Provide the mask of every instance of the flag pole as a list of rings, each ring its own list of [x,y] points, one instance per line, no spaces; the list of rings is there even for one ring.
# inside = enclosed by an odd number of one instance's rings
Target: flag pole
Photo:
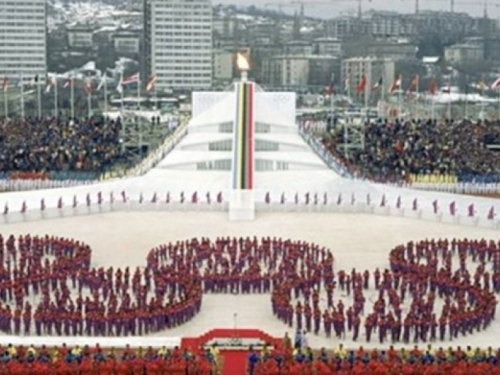
[[[105,75],[104,80],[104,110],[106,114],[108,111],[107,94],[107,80]]]
[[[402,107],[403,109],[402,100],[402,90],[403,84],[402,79],[402,75],[400,75],[399,78],[399,89],[398,93],[399,115],[400,120],[402,117]]]
[[[137,106],[138,110],[141,110],[140,98],[141,94],[141,77],[139,72],[138,74],[137,91]]]
[[[21,72],[20,81],[20,93],[21,111],[21,117],[24,118],[25,116],[25,112],[24,93],[24,84],[23,75]]]
[[[500,85],[498,89],[499,98],[498,113],[498,118],[500,122]]]
[[[55,100],[54,108],[55,112],[54,116],[57,117],[58,117],[58,84],[57,79],[58,78],[54,77],[54,102]]]
[[[450,121],[451,117],[451,101],[452,103],[451,94],[451,77],[448,83],[448,104],[447,117]]]
[[[90,83],[89,81],[87,84],[87,93],[88,111],[88,118],[90,119],[92,114],[92,110],[91,97],[92,95]]]
[[[71,113],[71,117],[73,120],[75,116],[74,99],[74,78],[73,74],[71,74],[70,81],[70,86],[71,84],[70,91],[70,97]]]
[[[37,82],[37,92],[38,110],[38,118],[41,118],[42,116],[41,99],[41,91],[40,80],[38,77]]]
[[[334,79],[335,75],[333,72],[331,75],[330,81],[331,79],[330,86],[330,122],[331,128],[333,128],[333,124],[335,107],[335,94]]]
[[[123,91],[124,93],[123,80],[123,66],[120,71],[120,80],[119,85],[120,85],[121,103],[121,111],[123,117],[124,105],[124,98]]]
[[[6,86],[3,88],[4,102],[4,107],[5,117],[7,118],[9,113],[8,108],[8,99],[7,92],[8,90]]]

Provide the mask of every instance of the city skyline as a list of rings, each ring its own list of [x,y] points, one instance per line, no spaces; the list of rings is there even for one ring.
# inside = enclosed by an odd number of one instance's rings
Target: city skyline
[[[357,14],[359,4],[359,0],[303,0],[305,16],[324,18],[330,18]],[[385,11],[389,11],[401,13],[415,13],[415,0],[361,0],[362,11],[366,12],[370,10]],[[282,10],[286,13],[292,14],[296,11],[299,11],[301,2],[296,0],[287,1],[259,0],[243,0],[239,1],[231,0],[218,0],[213,2],[214,5],[221,4],[228,5],[232,4],[239,5],[253,5],[259,8],[266,8],[272,10],[278,10],[279,6],[278,4],[282,4]],[[463,0],[453,0],[454,11],[457,13],[467,13],[474,17],[478,17],[483,16],[485,1]],[[452,0],[419,0],[419,8],[420,12],[429,11],[450,11]],[[500,20],[500,0],[488,0],[486,3],[486,9],[489,18]]]

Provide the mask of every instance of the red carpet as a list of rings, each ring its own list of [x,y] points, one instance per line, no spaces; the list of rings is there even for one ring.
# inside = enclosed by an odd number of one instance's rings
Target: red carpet
[[[222,375],[246,375],[246,370],[248,351],[239,351],[225,350],[220,352],[220,354],[222,361]]]

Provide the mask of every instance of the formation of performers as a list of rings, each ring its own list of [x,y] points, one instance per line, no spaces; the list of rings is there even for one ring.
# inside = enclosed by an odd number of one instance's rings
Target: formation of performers
[[[181,325],[191,319],[200,311],[203,293],[270,293],[274,315],[290,326],[307,332],[357,340],[412,343],[452,339],[486,329],[494,318],[496,306],[495,293],[500,292],[500,243],[475,240],[428,240],[396,247],[389,255],[390,269],[370,271],[334,271],[334,256],[328,249],[310,243],[276,238],[239,238],[195,239],[158,246],[148,253],[146,267],[142,269],[91,268],[91,248],[80,242],[56,237],[32,237],[28,235],[4,239],[0,235],[0,331],[13,334],[112,336],[144,335]]]
[[[389,342],[427,342],[452,339],[486,329],[494,318],[497,300],[493,294],[500,291],[500,243],[483,241],[455,240],[430,241],[426,240],[397,247],[390,254],[390,268],[383,271],[375,270],[372,277],[369,271],[359,272],[354,269],[349,273],[340,270],[333,281],[324,284],[327,303],[323,310],[320,301],[321,286],[313,279],[299,276],[299,282],[294,282],[298,275],[292,266],[281,274],[282,280],[292,280],[281,284],[272,291],[273,310],[276,316],[291,326],[318,334],[322,331],[329,337],[345,338],[349,333],[356,342],[363,332],[367,343],[375,339],[382,344]],[[334,302],[334,293],[338,289],[350,296],[353,305],[347,305],[340,299]],[[371,307],[366,305],[366,300],[375,293],[375,301]],[[476,269],[472,274],[469,269],[470,264]],[[458,257],[458,265],[452,262]]]
[[[200,277],[194,263],[187,257],[176,257],[168,264],[154,266],[151,262],[144,271],[137,267],[132,273],[129,269],[91,268],[91,249],[77,241],[53,237],[32,237],[28,235],[17,239],[11,236],[5,241],[0,235],[0,330],[10,334],[62,335],[113,336],[141,335],[159,331],[179,325],[192,318],[200,310],[202,293]]]

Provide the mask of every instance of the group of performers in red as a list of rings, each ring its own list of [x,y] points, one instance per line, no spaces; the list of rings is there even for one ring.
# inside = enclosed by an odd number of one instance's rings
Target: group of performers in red
[[[33,237],[27,236],[0,238],[0,330],[12,334],[114,336],[140,335],[160,331],[183,324],[195,316],[201,307],[203,293],[270,293],[274,313],[282,321],[301,330],[344,338],[349,334],[356,341],[363,336],[368,341],[412,343],[451,339],[485,329],[494,318],[496,305],[495,293],[500,291],[500,243],[475,240],[428,240],[395,247],[389,255],[390,268],[380,271],[334,271],[334,259],[331,251],[314,244],[277,238],[218,238],[214,241],[205,238],[161,245],[149,251],[145,269],[91,268],[91,248],[77,241],[47,236]],[[373,301],[372,307],[366,303],[367,297]],[[333,294],[348,296],[345,300]]]
[[[321,331],[328,336],[335,336],[341,339],[350,334],[354,341],[359,340],[363,333],[367,343],[377,339],[381,344],[389,342],[413,343],[452,339],[486,329],[494,318],[496,305],[495,293],[500,291],[500,243],[474,240],[429,240],[396,247],[390,254],[390,269],[360,272],[354,269],[350,272],[338,271],[335,278],[322,274],[323,283],[318,282],[316,268],[322,266],[329,258],[322,259],[317,265],[304,268],[289,260],[279,272],[282,282],[271,291],[274,314],[289,325],[317,334]],[[352,305],[339,298],[334,302],[334,293],[349,295]],[[372,307],[365,304],[368,297],[374,301]],[[320,297],[326,293],[326,305],[321,303]],[[476,268],[471,272],[470,265]]]
[[[195,263],[188,257],[175,256],[169,263],[155,264],[151,256],[146,268],[142,270],[138,266],[133,272],[128,268],[91,268],[91,248],[77,241],[47,236],[43,237],[32,237],[28,235],[17,238],[11,236],[5,240],[0,235],[0,330],[10,334],[62,335],[113,336],[142,335],[163,330],[183,324],[194,316],[200,309],[202,296],[201,279]]]

